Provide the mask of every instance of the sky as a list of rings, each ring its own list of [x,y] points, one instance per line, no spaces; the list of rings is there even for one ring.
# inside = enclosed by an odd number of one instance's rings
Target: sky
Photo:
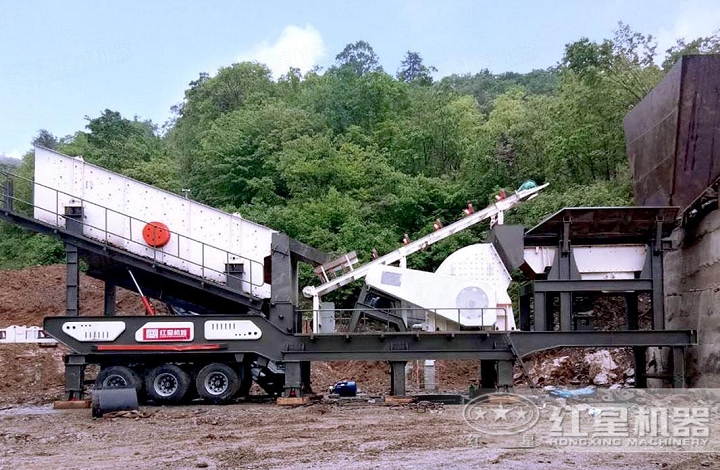
[[[316,65],[328,67],[347,44],[363,39],[373,47],[386,71],[394,75],[407,50],[420,52],[425,64],[437,67],[437,78],[455,73],[475,73],[485,68],[497,73],[508,71],[523,72],[553,66],[561,59],[565,45],[584,37],[597,41],[611,37],[620,20],[637,31],[655,36],[662,52],[681,37],[692,39],[720,30],[720,0],[607,0],[594,2],[563,0],[466,0],[263,1],[235,0],[155,1],[0,0],[0,154],[21,157],[40,128],[62,137],[84,129],[86,116],[95,118],[108,108],[130,118],[136,116],[162,124],[170,117],[170,107],[182,101],[187,85],[202,72],[214,73],[219,68],[239,61],[254,60],[267,64],[277,77],[293,66],[305,71]]]

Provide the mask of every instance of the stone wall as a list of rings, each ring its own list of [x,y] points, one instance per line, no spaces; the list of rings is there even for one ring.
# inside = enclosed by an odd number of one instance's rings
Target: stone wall
[[[692,387],[720,387],[720,210],[715,210],[704,217],[695,230],[685,234],[680,248],[666,252],[664,260],[664,284],[666,329],[697,329],[699,345],[688,349],[686,356],[686,363],[688,378],[688,385]],[[667,366],[668,354],[655,354],[649,350],[651,364],[654,359],[657,363],[655,370],[669,370]]]

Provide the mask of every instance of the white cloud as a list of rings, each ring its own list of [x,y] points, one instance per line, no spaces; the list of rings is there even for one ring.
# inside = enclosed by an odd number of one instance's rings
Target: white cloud
[[[6,151],[2,151],[1,150],[0,155],[11,158],[17,159],[21,159],[23,155],[22,151],[17,150],[13,149],[15,150]]]
[[[656,35],[658,46],[658,53],[663,56],[667,49],[675,45],[677,39],[685,38],[688,42],[699,37],[709,36],[720,29],[720,9],[717,4],[717,0],[687,0],[680,3],[677,8],[677,14],[673,26],[669,29],[665,28],[660,30]]]
[[[239,57],[239,61],[255,61],[266,64],[276,78],[287,73],[290,67],[297,67],[303,72],[310,70],[325,56],[326,48],[321,34],[311,25],[307,25],[303,28],[292,25],[286,26],[275,43],[271,44],[264,42],[254,46],[251,50],[241,53]]]

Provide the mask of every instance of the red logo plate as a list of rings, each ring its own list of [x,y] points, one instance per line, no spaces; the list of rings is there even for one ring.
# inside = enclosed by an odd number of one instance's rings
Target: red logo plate
[[[148,341],[186,341],[191,339],[191,332],[190,328],[143,328],[143,340]]]

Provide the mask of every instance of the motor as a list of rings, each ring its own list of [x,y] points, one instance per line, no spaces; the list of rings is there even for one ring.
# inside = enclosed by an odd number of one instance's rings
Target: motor
[[[357,386],[355,381],[340,381],[336,382],[332,388],[332,393],[339,395],[341,397],[353,397],[357,395]]]

